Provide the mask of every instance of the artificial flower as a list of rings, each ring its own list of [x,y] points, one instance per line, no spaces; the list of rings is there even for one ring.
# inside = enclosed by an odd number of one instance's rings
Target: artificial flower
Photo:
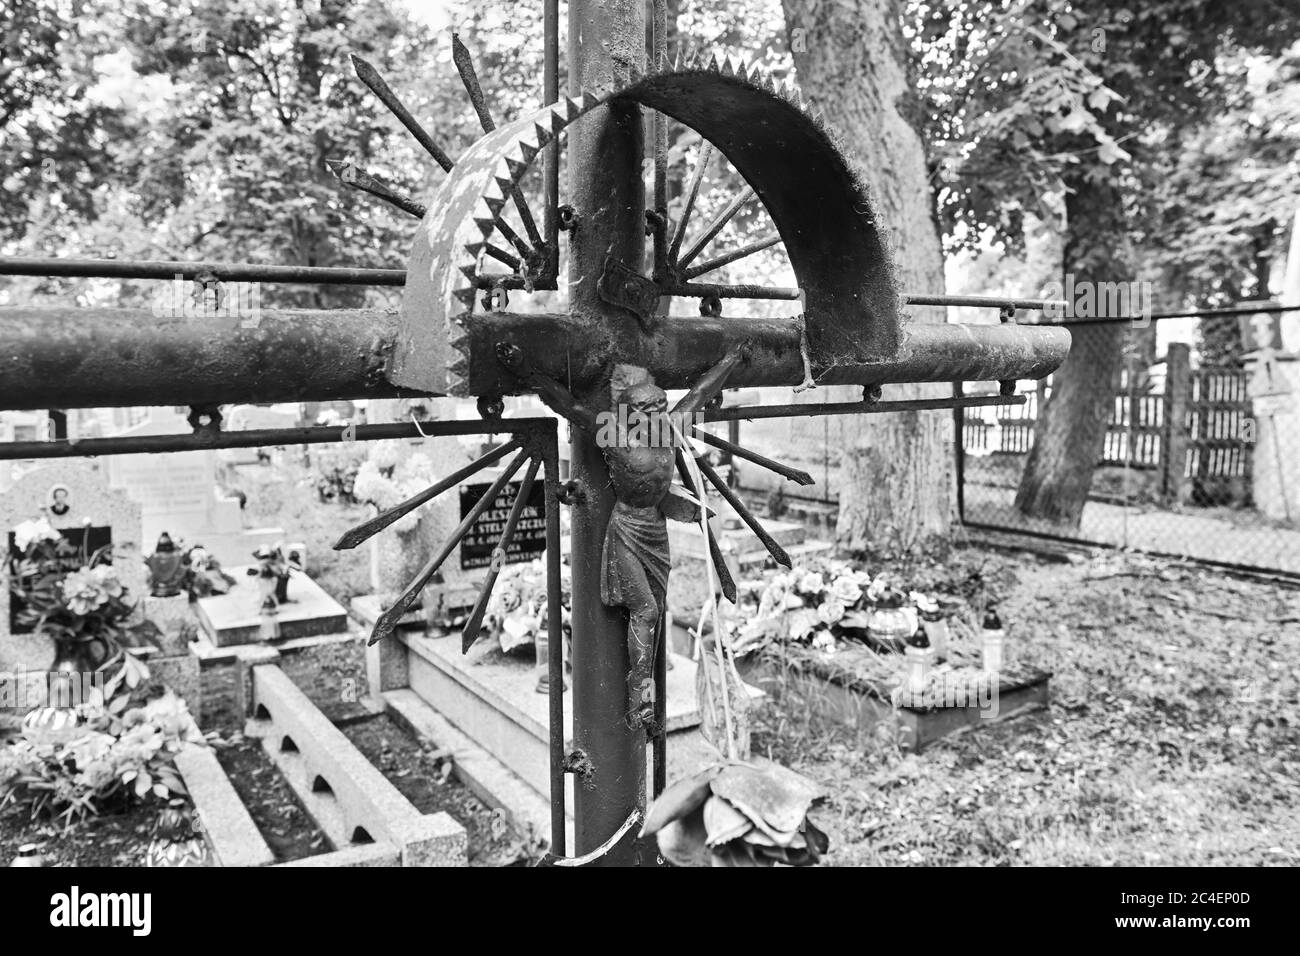
[[[830,595],[847,606],[852,606],[862,597],[862,587],[848,575],[842,575],[835,578],[830,587]]]
[[[368,461],[381,471],[393,469],[401,462],[407,446],[407,442],[396,439],[385,439],[372,444],[368,457]]]
[[[815,634],[811,642],[812,648],[828,655],[834,654],[837,646],[835,637],[831,632],[824,630]]]
[[[809,608],[801,608],[789,613],[787,623],[787,632],[790,639],[798,641],[802,640],[817,628],[819,620],[816,612]]]
[[[117,572],[111,565],[100,565],[92,570],[92,574],[100,586],[109,598],[117,598],[122,596],[125,591],[125,587],[121,582]]]
[[[19,551],[26,552],[30,544],[43,540],[59,541],[61,536],[44,516],[36,519],[20,523],[13,530],[15,544]]]
[[[811,596],[817,596],[825,587],[823,576],[819,572],[805,571],[799,577],[796,584],[796,589],[799,593]]]
[[[377,465],[371,460],[367,460],[360,465],[355,479],[353,493],[357,499],[370,502],[381,506],[380,502],[389,498],[395,490],[390,479],[381,474]]]
[[[677,866],[770,866],[776,863],[797,866],[814,865],[828,849],[828,838],[809,818],[809,810],[826,795],[816,782],[779,765],[731,761],[713,765],[670,786],[649,807],[641,836],[655,835],[662,854]]]
[[[846,612],[846,607],[841,601],[831,598],[821,603],[816,610],[817,618],[825,625],[829,627],[839,622]]]
[[[84,616],[107,603],[110,598],[98,578],[89,570],[84,568],[69,573],[60,584],[69,609],[74,614]]]
[[[939,607],[937,601],[932,596],[916,591],[911,591],[909,597],[919,613],[926,614],[934,614],[938,613]]]

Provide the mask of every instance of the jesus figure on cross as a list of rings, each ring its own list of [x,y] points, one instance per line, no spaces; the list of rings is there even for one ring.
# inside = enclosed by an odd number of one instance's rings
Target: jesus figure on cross
[[[633,728],[646,728],[654,734],[655,689],[653,674],[661,616],[665,612],[670,559],[666,520],[698,521],[698,504],[671,491],[676,446],[658,440],[663,432],[661,419],[668,414],[666,393],[654,383],[649,373],[639,366],[618,365],[611,377],[612,397],[619,420],[650,422],[650,428],[618,428],[616,442],[600,441],[616,500],[605,534],[600,587],[604,605],[624,608],[628,614],[627,646],[629,658],[627,723]],[[610,433],[599,428],[600,416],[552,378],[537,371],[517,346],[501,342],[497,347],[498,360],[516,376],[529,385],[547,406],[592,436]],[[670,413],[677,421],[694,414],[720,393],[730,372],[746,352],[744,344],[735,346],[697,381]]]

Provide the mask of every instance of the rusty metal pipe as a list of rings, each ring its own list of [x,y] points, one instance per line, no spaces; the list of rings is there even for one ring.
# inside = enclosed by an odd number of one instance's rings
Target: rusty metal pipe
[[[916,399],[893,401],[826,403],[811,402],[798,404],[763,406],[729,406],[702,412],[705,422],[733,421],[796,417],[819,417],[842,414],[881,414],[895,412],[973,408],[980,407],[1023,405],[1028,400],[1023,396],[974,396],[959,398]]]
[[[1069,351],[1070,335],[1063,329],[1009,325],[908,325],[897,356],[872,364],[854,360],[813,370],[817,383],[866,385],[915,382],[992,381],[1042,378],[1057,369]],[[800,324],[793,318],[669,317],[660,317],[660,329],[644,358],[647,365],[656,369],[656,382],[665,388],[689,388],[703,372],[717,363],[732,346],[741,341],[750,343],[748,360],[731,371],[727,388],[800,384],[804,377]],[[497,342],[512,342],[530,355],[540,371],[581,388],[596,381],[615,357],[610,337],[601,328],[566,315],[516,315],[502,313],[480,316],[471,332],[471,357],[467,377],[473,394],[511,393],[522,389],[494,358]]]
[[[390,385],[384,373],[397,328],[397,315],[375,311],[262,311],[258,316],[155,317],[149,309],[0,308],[0,408],[17,409],[250,403],[391,397],[421,394]]]
[[[0,275],[134,279],[172,279],[179,275],[188,280],[209,272],[222,281],[259,281],[294,284],[404,286],[406,274],[405,269],[374,269],[366,268],[293,266],[219,262],[89,259],[53,257],[0,257]]]
[[[48,441],[0,442],[0,460],[25,460],[133,454],[157,454],[182,451],[266,447],[442,436],[513,434],[523,435],[554,430],[554,420],[549,418],[519,418],[490,421],[458,420],[347,426],[325,426],[250,430],[197,434],[153,435]]]
[[[259,317],[157,318],[147,309],[22,308],[0,309],[0,408],[15,409],[211,404],[392,397],[422,394],[390,385],[384,373],[398,326],[397,315],[374,311],[263,311]],[[879,363],[849,363],[813,370],[819,384],[871,384],[1037,379],[1055,371],[1068,353],[1070,333],[1056,327],[1005,325],[911,325],[897,357]],[[665,317],[650,359],[664,388],[686,388],[738,341],[751,342],[750,360],[732,371],[728,387],[799,384],[803,374],[797,320]],[[510,341],[525,349],[545,373],[576,384],[594,382],[610,359],[610,341],[600,327],[565,315],[518,315],[499,313],[478,324],[473,354],[483,356],[468,370],[475,394],[508,393],[519,389],[493,357],[496,342]]]

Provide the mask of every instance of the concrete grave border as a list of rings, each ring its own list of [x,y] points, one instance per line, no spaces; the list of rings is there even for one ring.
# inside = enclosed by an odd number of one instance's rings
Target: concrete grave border
[[[265,749],[337,851],[347,856],[331,864],[327,855],[297,862],[301,865],[384,865],[383,858],[402,866],[467,866],[467,836],[464,827],[446,813],[421,814],[274,663],[252,667],[254,717],[250,723],[250,734],[261,737]],[[357,839],[361,831],[371,842]]]
[[[274,863],[274,856],[211,749],[207,747],[190,744],[176,755],[175,764],[184,781],[205,837],[219,865],[225,867],[255,867]]]

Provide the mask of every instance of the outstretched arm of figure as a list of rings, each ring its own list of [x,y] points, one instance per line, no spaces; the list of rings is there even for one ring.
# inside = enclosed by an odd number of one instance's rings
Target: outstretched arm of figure
[[[731,348],[718,363],[705,372],[674,408],[674,413],[692,414],[702,408],[721,392],[732,369],[744,358],[749,343],[739,343]]]
[[[518,346],[508,343],[498,343],[496,349],[498,360],[518,378],[532,387],[547,406],[585,431],[595,434],[597,427],[596,415],[587,407],[578,403],[571,393],[552,378],[541,373],[535,369]]]

